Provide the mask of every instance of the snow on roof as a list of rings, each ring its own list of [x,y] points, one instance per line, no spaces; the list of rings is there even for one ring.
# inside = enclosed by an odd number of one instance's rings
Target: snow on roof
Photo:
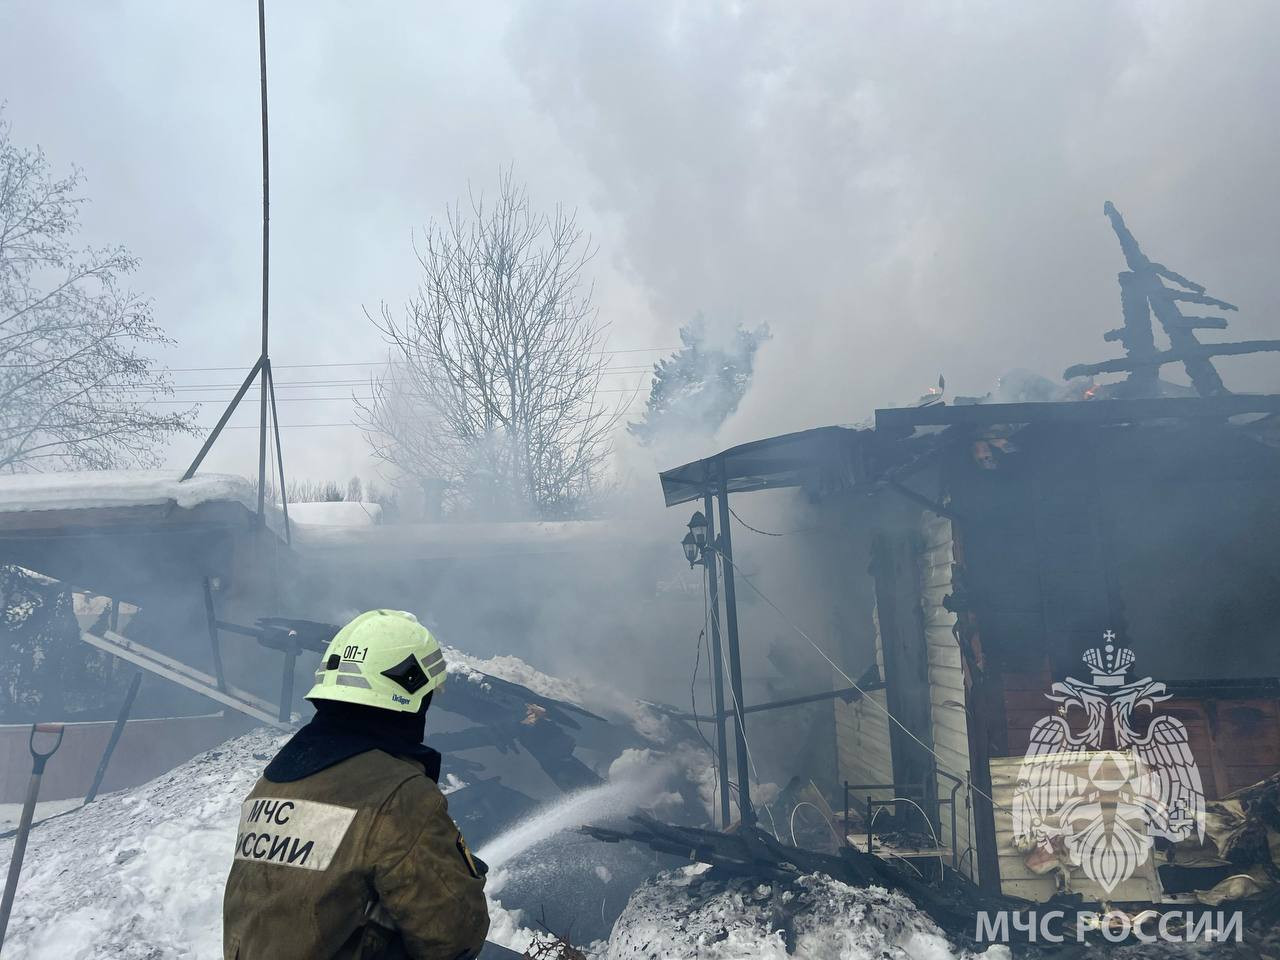
[[[364,527],[380,523],[382,515],[382,508],[380,504],[354,501],[339,501],[335,502],[289,502],[288,509],[290,520],[309,525],[347,527]]]
[[[0,476],[0,513],[63,510],[83,510],[173,504],[188,510],[209,501],[233,501],[256,509],[256,495],[250,483],[242,477],[222,474],[198,474],[185,482],[178,471],[88,471],[21,474]]]

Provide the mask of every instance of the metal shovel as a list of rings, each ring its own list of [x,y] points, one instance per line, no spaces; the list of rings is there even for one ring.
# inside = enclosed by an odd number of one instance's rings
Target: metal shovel
[[[48,724],[33,724],[29,741],[29,747],[33,760],[33,769],[15,838],[11,860],[0,908],[0,949],[2,947],[15,895],[43,772],[48,759],[58,750],[63,738],[65,725],[58,723]],[[42,752],[36,748],[36,733],[56,734],[57,738],[50,749]]]

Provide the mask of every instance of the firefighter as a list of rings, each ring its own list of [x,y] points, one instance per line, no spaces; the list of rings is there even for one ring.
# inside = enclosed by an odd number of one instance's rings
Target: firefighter
[[[329,645],[308,697],[318,712],[274,757],[242,806],[233,860],[224,896],[224,960],[324,960],[328,958],[401,958],[453,960],[477,955],[490,925],[483,891],[486,866],[470,852],[438,788],[441,754],[423,745],[426,709],[445,676],[444,656],[432,634],[409,613],[391,610],[364,612],[338,632]]]

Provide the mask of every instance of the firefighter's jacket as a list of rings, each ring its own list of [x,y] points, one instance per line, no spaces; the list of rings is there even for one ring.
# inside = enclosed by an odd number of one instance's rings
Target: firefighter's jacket
[[[420,746],[410,757],[372,748],[331,762],[346,751],[328,740],[307,737],[305,727],[271,764],[242,806],[233,862],[224,897],[224,960],[362,960],[392,958],[443,960],[474,956],[483,945],[489,922],[484,895],[484,865],[470,853],[438,787],[440,754]],[[277,769],[289,766],[308,775],[282,781]]]

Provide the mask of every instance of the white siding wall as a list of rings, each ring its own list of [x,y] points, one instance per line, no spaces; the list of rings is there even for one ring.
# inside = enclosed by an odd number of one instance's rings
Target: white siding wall
[[[840,780],[850,783],[893,783],[893,776],[885,690],[876,690],[850,704],[834,700]],[[878,618],[873,611],[876,663],[882,678],[884,668]],[[851,791],[850,806],[866,797],[868,790]],[[890,795],[890,791],[875,791],[874,795],[881,800]],[[846,671],[856,679],[862,668],[855,667]],[[839,685],[847,685],[843,678],[836,678]]]
[[[1002,893],[1009,895],[1042,902],[1052,897],[1056,890],[1056,878],[1051,874],[1034,874],[1027,865],[1025,855],[1014,849],[1012,842],[1014,830],[1011,812],[1023,757],[995,757],[991,759],[992,791],[996,806],[994,814]],[[1145,901],[1160,902],[1164,896],[1157,873],[1155,855],[1146,858],[1130,876],[1109,893],[1086,876],[1080,867],[1069,866],[1070,891],[1081,894],[1087,903]],[[1083,752],[1064,762],[1064,766],[1077,777],[1087,779],[1089,763],[1097,754]],[[1102,801],[1102,815],[1110,819],[1115,817],[1114,802]],[[1051,762],[1058,759],[1054,757],[1041,762]]]
[[[950,520],[925,513],[922,532],[924,549],[921,560],[922,605],[929,665],[933,741],[939,767],[961,778],[967,778],[970,769],[965,705],[966,699],[960,650],[952,630],[957,617],[943,608],[942,599],[951,591],[954,554]],[[956,836],[952,837],[950,810],[945,806],[940,809],[941,841],[961,854],[975,843],[971,808],[965,803],[966,791],[962,786],[956,795]],[[974,850],[961,863],[962,871],[976,879],[976,854]],[[940,798],[948,798],[955,783],[938,775],[937,791]]]

